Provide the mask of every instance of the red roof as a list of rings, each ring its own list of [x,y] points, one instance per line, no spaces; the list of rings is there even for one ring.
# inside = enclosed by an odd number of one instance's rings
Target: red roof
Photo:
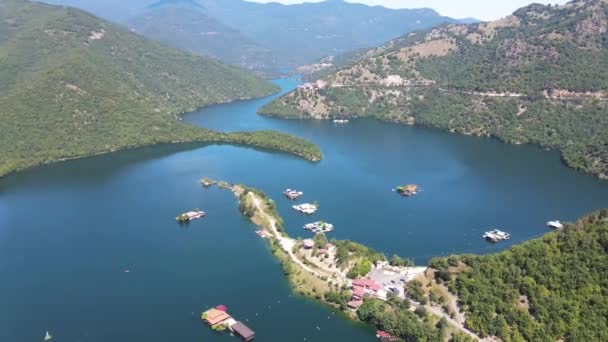
[[[366,278],[364,279],[357,279],[352,281],[352,284],[354,287],[359,286],[371,290],[375,292],[381,289],[381,285],[370,279]]]
[[[220,305],[216,307],[216,309],[222,311],[227,312],[227,307],[223,305]]]
[[[319,249],[318,252],[318,254],[326,254],[328,251],[325,249]]]
[[[356,286],[353,288],[352,295],[355,296],[362,298],[364,296],[365,292],[364,288],[359,286]]]

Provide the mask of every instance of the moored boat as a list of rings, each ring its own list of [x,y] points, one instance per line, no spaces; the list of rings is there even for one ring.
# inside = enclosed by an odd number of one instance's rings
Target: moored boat
[[[546,223],[547,226],[554,229],[563,229],[564,227],[562,223],[560,221],[556,220],[554,221],[550,221]]]
[[[484,233],[483,238],[492,242],[496,242],[510,239],[510,234],[506,232],[496,229],[492,230]]]

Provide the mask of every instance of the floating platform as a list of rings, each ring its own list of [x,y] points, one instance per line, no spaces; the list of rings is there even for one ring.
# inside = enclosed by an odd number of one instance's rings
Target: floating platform
[[[484,233],[483,238],[489,241],[494,242],[502,241],[510,239],[510,234],[497,229],[495,229]]]
[[[337,124],[345,124],[349,123],[349,120],[347,119],[334,119],[333,122]]]
[[[321,221],[317,221],[317,222],[307,224],[303,226],[304,229],[312,231],[312,232],[317,234],[321,233],[325,233],[333,231],[334,227],[332,224]]]

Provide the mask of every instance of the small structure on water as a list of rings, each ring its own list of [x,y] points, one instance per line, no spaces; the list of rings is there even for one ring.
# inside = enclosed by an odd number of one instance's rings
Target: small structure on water
[[[560,221],[556,220],[557,221],[550,221],[546,223],[547,226],[554,229],[563,229],[564,227],[562,223]]]
[[[227,309],[223,304],[202,313],[201,319],[215,331],[224,331],[227,329],[238,335],[245,341],[251,341],[255,337],[255,333],[241,322],[237,321],[227,313]]]
[[[293,209],[308,215],[311,215],[315,213],[318,209],[318,208],[315,204],[305,203],[304,204],[296,205],[292,206]]]
[[[383,342],[395,342],[400,340],[398,337],[394,336],[387,332],[378,330],[376,334],[376,337],[380,339]]]
[[[182,214],[176,217],[176,221],[180,223],[184,223],[187,222],[206,216],[206,213],[197,209],[193,210],[195,211],[190,211]]]
[[[345,124],[349,123],[349,120],[347,119],[334,119],[333,122],[337,124]]]
[[[312,232],[317,234],[321,233],[325,233],[333,231],[334,227],[332,224],[321,221],[317,221],[317,222],[307,224],[303,226],[304,229],[312,231]]]
[[[288,199],[293,200],[300,198],[302,195],[303,197],[303,192],[295,190],[290,189],[286,189],[283,193]]]
[[[510,238],[510,234],[497,229],[495,229],[484,233],[483,238],[492,242],[496,242],[500,241],[507,240]]]
[[[403,186],[399,186],[396,188],[399,193],[404,196],[412,196],[417,194],[418,192],[418,186],[414,184],[408,184],[410,185]]]
[[[255,338],[255,333],[241,322],[237,322],[229,328],[231,329],[231,330],[242,338],[243,341],[250,341]]]

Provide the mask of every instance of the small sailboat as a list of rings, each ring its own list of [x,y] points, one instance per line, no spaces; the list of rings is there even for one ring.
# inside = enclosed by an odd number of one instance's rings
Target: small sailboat
[[[52,335],[50,335],[49,331],[46,331],[46,333],[44,339],[45,342],[48,341],[52,340],[53,336],[52,338]]]

